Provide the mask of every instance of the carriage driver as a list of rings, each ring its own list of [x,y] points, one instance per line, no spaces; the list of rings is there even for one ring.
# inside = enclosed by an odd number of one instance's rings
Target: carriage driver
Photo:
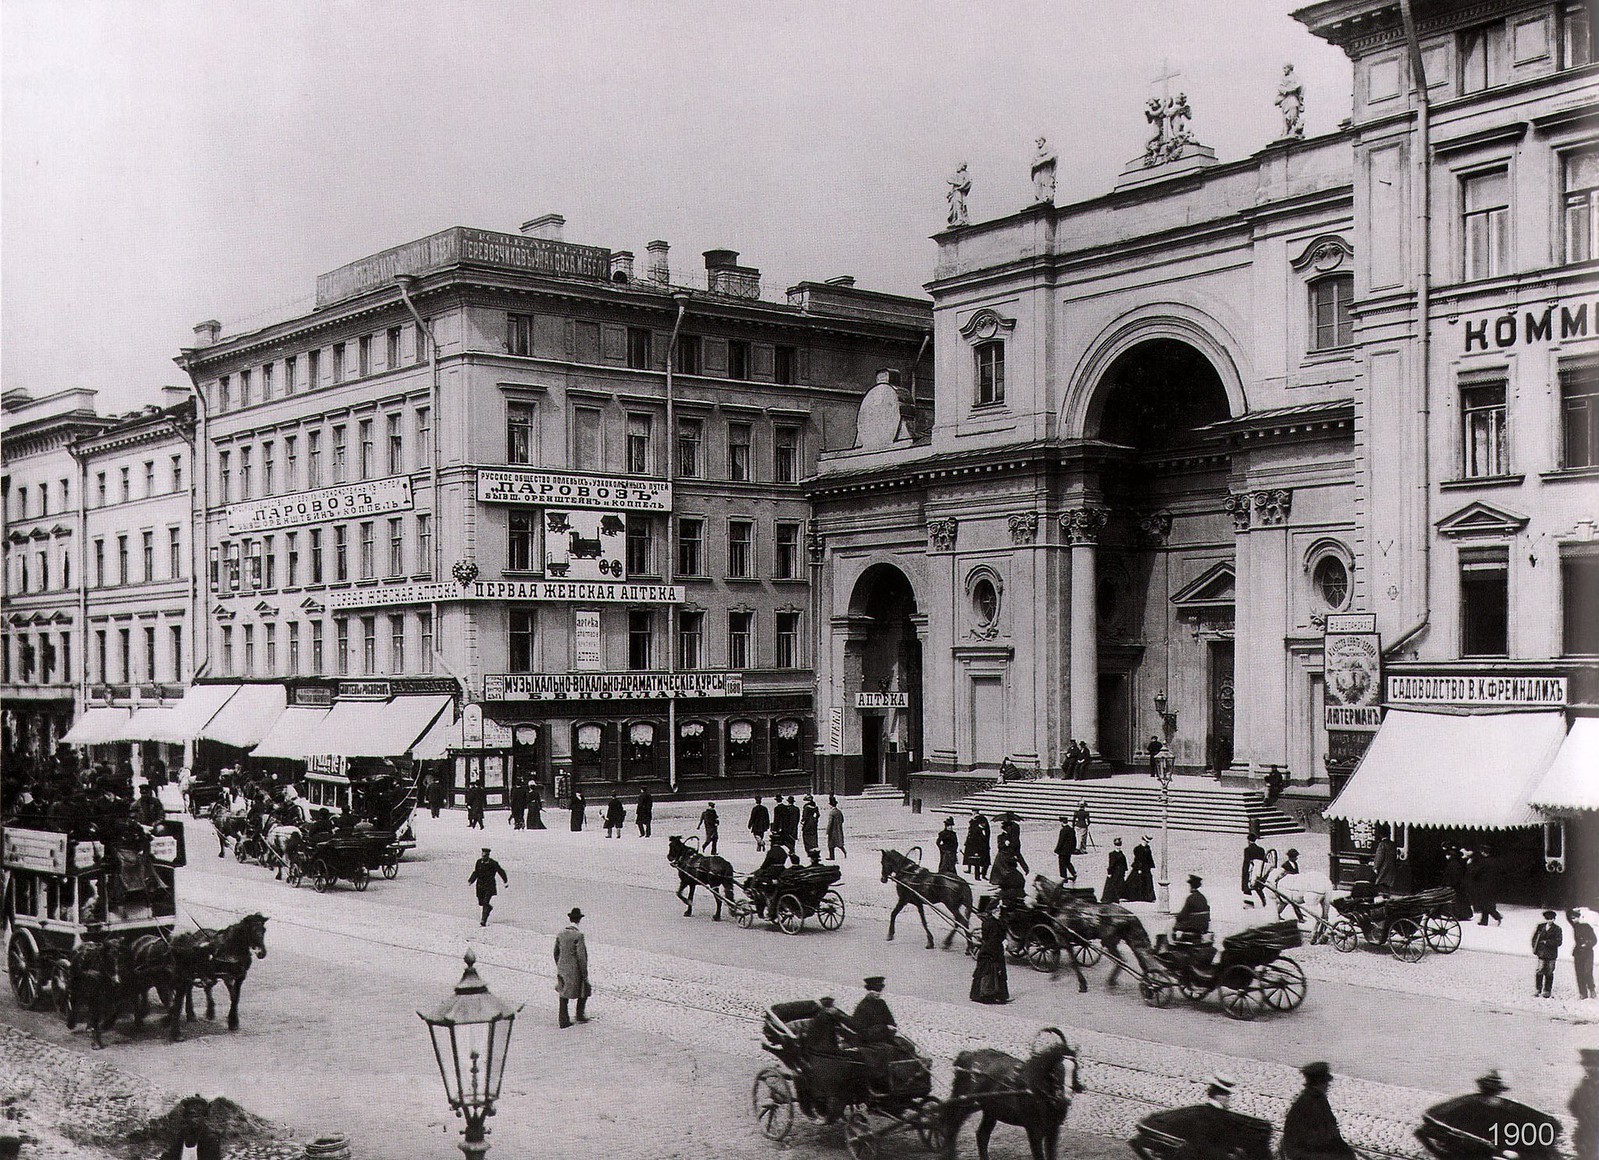
[[[1175,918],[1172,934],[1173,940],[1194,943],[1206,941],[1210,933],[1211,910],[1207,899],[1200,889],[1202,878],[1196,874],[1190,874],[1187,880],[1191,890]]]
[[[888,1065],[899,1059],[914,1058],[914,1052],[901,1042],[893,1013],[882,997],[887,981],[881,976],[871,976],[862,980],[866,992],[849,1018],[861,1056],[868,1068],[868,1082],[874,1084],[885,1083],[888,1079]]]
[[[789,852],[774,831],[761,865],[750,878],[751,884],[763,894],[763,916],[774,921],[778,892],[775,888],[788,864]]]

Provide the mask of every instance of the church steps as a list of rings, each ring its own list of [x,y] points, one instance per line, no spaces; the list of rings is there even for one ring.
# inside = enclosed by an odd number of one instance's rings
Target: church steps
[[[941,807],[943,812],[969,814],[979,809],[989,815],[1008,810],[1025,819],[1051,821],[1074,814],[1079,804],[1087,803],[1094,829],[1135,829],[1153,833],[1161,824],[1161,789],[1156,779],[1141,774],[1089,780],[1036,779],[998,784]],[[1295,819],[1274,806],[1266,806],[1262,791],[1219,785],[1205,778],[1178,778],[1171,786],[1168,817],[1171,830],[1246,834],[1253,820],[1263,836],[1302,832],[1303,828]]]

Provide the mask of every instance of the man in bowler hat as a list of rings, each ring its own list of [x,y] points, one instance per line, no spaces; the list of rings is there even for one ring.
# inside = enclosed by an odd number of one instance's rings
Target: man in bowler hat
[[[569,1028],[573,1022],[569,1010],[569,1001],[576,1000],[576,1022],[587,1023],[586,1002],[592,991],[589,978],[589,969],[585,938],[578,925],[584,916],[579,908],[574,907],[568,914],[569,924],[557,936],[554,948],[554,957],[557,973],[556,988],[559,1000],[558,1025],[562,1028]]]
[[[1355,1153],[1342,1137],[1328,1098],[1332,1075],[1329,1065],[1324,1062],[1313,1062],[1301,1068],[1305,1085],[1286,1114],[1281,1141],[1282,1160],[1354,1160]]]

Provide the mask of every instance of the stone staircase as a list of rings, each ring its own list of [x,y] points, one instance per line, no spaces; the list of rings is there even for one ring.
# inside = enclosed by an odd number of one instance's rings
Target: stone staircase
[[[1051,821],[1074,814],[1079,804],[1087,803],[1093,826],[1153,830],[1161,825],[1161,789],[1157,780],[1146,774],[1123,774],[1105,778],[1073,781],[1045,778],[1001,783],[939,808],[942,812],[971,814],[979,809],[990,816],[1009,810],[1021,818]],[[1262,836],[1302,832],[1303,826],[1286,812],[1265,804],[1263,791],[1221,785],[1208,777],[1175,777],[1170,788],[1169,827],[1174,830],[1246,834],[1253,820]]]
[[[895,786],[888,784],[878,784],[864,787],[858,796],[865,800],[887,800],[902,801],[904,796],[903,792]]]

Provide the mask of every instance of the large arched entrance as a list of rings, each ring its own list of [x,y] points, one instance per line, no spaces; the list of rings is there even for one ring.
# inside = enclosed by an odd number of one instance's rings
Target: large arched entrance
[[[1176,759],[1183,765],[1225,769],[1233,758],[1233,542],[1217,516],[1227,495],[1228,449],[1225,438],[1213,425],[1230,417],[1229,397],[1219,373],[1205,353],[1179,338],[1153,337],[1128,347],[1110,363],[1095,390],[1084,434],[1113,446],[1100,469],[1099,487],[1117,520],[1101,541],[1094,561],[1098,664],[1095,691],[1099,752],[1115,766],[1144,765],[1151,735],[1170,745],[1181,730]],[[1176,722],[1156,712],[1156,695],[1162,695]]]
[[[903,571],[891,564],[881,563],[868,567],[856,581],[849,604],[851,628],[848,647],[853,660],[847,680],[845,712],[854,714],[860,744],[861,778],[863,785],[891,783],[918,766],[922,757],[922,662],[919,629],[921,621],[913,588]]]

